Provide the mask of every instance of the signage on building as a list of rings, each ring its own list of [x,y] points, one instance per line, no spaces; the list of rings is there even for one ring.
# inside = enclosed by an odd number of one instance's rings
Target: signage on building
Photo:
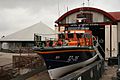
[[[86,26],[69,26],[71,27],[67,27],[66,30],[81,30],[85,29],[88,30],[90,28]]]

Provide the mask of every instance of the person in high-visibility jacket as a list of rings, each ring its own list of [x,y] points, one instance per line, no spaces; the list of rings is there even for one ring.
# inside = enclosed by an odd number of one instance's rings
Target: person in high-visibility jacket
[[[58,46],[62,46],[63,43],[61,39],[59,39],[58,42]]]
[[[55,41],[54,40],[52,47],[53,47],[57,46],[57,42]]]
[[[77,46],[80,46],[80,39],[78,37],[77,42]]]

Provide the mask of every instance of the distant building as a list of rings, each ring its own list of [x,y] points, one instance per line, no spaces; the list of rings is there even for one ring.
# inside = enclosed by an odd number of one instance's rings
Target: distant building
[[[56,25],[56,31],[61,32],[67,30],[74,29],[76,28],[74,23],[78,22],[78,25],[76,25],[80,27],[84,26],[88,26],[92,31],[94,36],[98,37],[98,41],[102,47],[103,49],[104,50],[100,49],[99,49],[101,52],[103,56],[104,57],[106,58],[113,57],[117,56],[118,52],[118,43],[120,43],[120,34],[119,36],[120,32],[120,12],[107,12],[100,9],[95,8],[91,7],[83,7],[79,8],[76,8],[67,12],[60,17],[56,21],[56,22],[58,25],[58,26]],[[69,27],[69,25],[71,25],[74,27]],[[105,53],[102,52],[105,51]]]
[[[34,35],[35,33],[42,34],[55,34],[55,31],[43,23],[41,22],[39,23],[38,23],[24,29],[9,35],[1,38],[0,41],[0,50],[6,50],[13,51],[13,52],[19,49],[20,48],[32,48],[34,45]],[[51,35],[47,35],[47,36],[42,35],[42,37],[53,37]]]

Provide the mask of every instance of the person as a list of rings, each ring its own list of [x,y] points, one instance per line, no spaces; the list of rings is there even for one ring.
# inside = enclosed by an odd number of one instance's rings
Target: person
[[[65,46],[67,46],[69,41],[67,40],[65,40],[65,44],[64,42]]]
[[[49,43],[51,42],[47,41],[46,42],[46,47],[49,47]]]
[[[77,42],[78,43],[77,46],[80,46],[80,39],[78,37]]]
[[[62,46],[63,43],[61,39],[59,39],[58,42],[58,46]]]
[[[97,45],[97,41],[96,37],[93,37],[93,45],[96,46]]]
[[[52,47],[53,47],[57,46],[57,42],[55,40],[52,45]]]
[[[50,40],[49,45],[51,48],[53,44],[53,41]]]

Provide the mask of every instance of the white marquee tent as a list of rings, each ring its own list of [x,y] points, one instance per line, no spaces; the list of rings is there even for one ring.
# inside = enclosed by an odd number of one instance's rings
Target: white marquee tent
[[[9,50],[13,49],[17,48],[15,47],[22,46],[23,45],[24,47],[27,43],[27,46],[31,44],[28,42],[32,42],[32,46],[33,45],[34,39],[34,35],[35,33],[39,34],[43,37],[46,38],[44,37],[55,38],[55,35],[49,35],[51,34],[55,34],[55,31],[49,27],[45,24],[41,22],[38,23],[24,29],[17,32],[11,34],[7,36],[0,39],[0,49],[11,49]],[[46,34],[48,35],[45,35]]]
[[[0,39],[0,41],[34,41],[34,34],[37,33],[42,35],[46,37],[46,35],[43,34],[47,34],[47,38],[48,37],[54,37],[49,35],[50,34],[55,34],[55,31],[49,27],[45,24],[41,22],[38,23],[24,29],[9,35]]]

